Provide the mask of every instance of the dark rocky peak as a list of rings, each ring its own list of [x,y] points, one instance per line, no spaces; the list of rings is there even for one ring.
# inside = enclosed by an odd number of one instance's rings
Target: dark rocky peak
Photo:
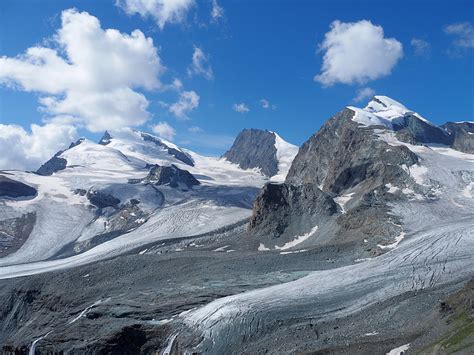
[[[402,165],[410,166],[418,162],[417,156],[404,146],[390,146],[374,134],[373,127],[367,127],[361,126],[353,120],[355,112],[348,107],[334,116],[324,124],[318,132],[305,142],[294,160],[286,179],[287,183],[296,185],[307,184],[314,184],[329,193],[337,194],[346,189],[351,188],[362,182],[369,180],[375,186],[389,180],[396,175],[404,173]]]
[[[441,126],[452,138],[451,147],[462,152],[467,153],[474,154],[474,122],[463,121],[465,122],[448,122]]]
[[[184,190],[192,189],[192,187],[201,184],[191,173],[186,170],[181,169],[173,165],[169,166],[151,165],[150,167],[149,174],[145,178],[138,181],[130,181],[134,183],[138,182],[142,182],[151,184],[156,185],[167,185],[174,188],[180,188]]]
[[[59,156],[61,156],[65,151],[73,148],[81,144],[86,138],[81,138],[76,141],[71,143],[67,149],[59,151],[50,159],[46,162],[40,166],[40,167],[36,172],[36,174],[44,176],[49,176],[58,171],[66,169],[67,164],[67,160]]]
[[[229,161],[238,165],[243,169],[260,168],[262,173],[270,177],[278,173],[278,167],[277,150],[275,146],[275,133],[266,130],[252,129],[245,129],[239,133],[232,146],[223,156],[225,158]]]
[[[104,134],[98,143],[102,145],[108,145],[110,142],[112,138],[112,137],[108,131],[105,131]]]
[[[192,158],[187,154],[179,149],[179,148],[171,146],[167,144],[157,137],[154,136],[147,133],[141,132],[139,132],[141,137],[144,141],[151,142],[158,146],[165,149],[168,153],[187,165],[194,166],[194,162]]]

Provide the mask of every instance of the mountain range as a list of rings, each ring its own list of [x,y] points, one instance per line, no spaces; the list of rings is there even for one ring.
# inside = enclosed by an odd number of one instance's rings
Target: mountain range
[[[0,170],[0,295],[5,302],[0,306],[0,341],[4,352],[35,353],[204,353],[379,353],[472,351],[474,244],[474,122],[451,122],[438,126],[388,96],[374,96],[364,108],[348,106],[332,117],[300,147],[290,144],[274,132],[247,128],[238,135],[230,149],[219,158],[203,156],[151,134],[130,129],[105,132],[98,144],[82,138],[56,154],[35,172]]]

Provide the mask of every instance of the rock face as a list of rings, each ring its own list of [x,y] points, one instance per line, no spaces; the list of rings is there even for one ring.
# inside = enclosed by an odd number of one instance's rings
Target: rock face
[[[92,204],[99,208],[113,207],[119,204],[120,200],[110,194],[103,192],[99,190],[90,189],[87,193],[87,197],[91,204]]]
[[[397,133],[397,137],[401,140],[411,143],[435,143],[448,145],[452,145],[452,137],[445,131],[439,127],[438,127],[426,122],[414,115],[411,114],[403,117],[403,122],[399,125],[395,125],[394,128]]]
[[[388,183],[402,175],[406,174],[400,165],[412,166],[418,162],[417,156],[404,146],[390,146],[375,136],[372,128],[361,127],[352,120],[354,113],[351,109],[345,109],[326,122],[326,124],[302,146],[291,167],[286,180],[287,183],[297,185],[308,183],[320,186],[322,190],[329,193],[338,194],[344,190],[353,187],[362,182],[371,186],[375,187],[383,183]]]
[[[271,132],[257,129],[244,129],[236,138],[232,146],[223,156],[225,158],[229,161],[238,165],[243,169],[260,168],[262,173],[268,176],[272,176],[278,173],[278,166],[277,151],[275,145],[275,134]]]
[[[44,176],[49,176],[58,171],[63,170],[66,168],[67,164],[67,160],[58,156],[59,155],[64,151],[60,151],[53,157],[41,166],[36,172],[38,174]]]
[[[201,184],[192,174],[185,170],[179,168],[174,165],[168,166],[163,166],[155,165],[152,166],[148,175],[143,181],[149,183],[156,185],[168,185],[174,188],[190,189],[194,186]]]
[[[67,160],[59,156],[66,150],[63,150],[58,152],[49,160],[40,167],[36,172],[39,175],[45,176],[49,176],[56,172],[60,171],[65,169],[67,165]],[[68,149],[70,149],[80,144],[84,141],[84,137],[75,142],[71,143]]]
[[[0,174],[0,199],[5,197],[10,198],[28,197],[32,197],[37,194],[37,190],[34,188],[21,182],[8,178]]]
[[[146,133],[141,132],[141,136],[143,140],[151,142],[167,150],[169,154],[173,156],[177,159],[188,165],[193,166],[194,166],[194,162],[190,156],[180,150],[177,149],[169,146],[160,140],[153,136]]]
[[[474,153],[474,122],[448,122],[441,126],[448,132],[449,132],[452,138],[451,147],[462,152],[471,154]]]
[[[298,186],[289,184],[267,184],[256,198],[252,217],[250,221],[250,229],[252,233],[257,233],[263,236],[269,236],[273,238],[278,238],[286,232],[289,233],[289,239],[295,235],[302,234],[311,230],[314,226],[326,223],[329,217],[337,213],[338,207],[331,197],[313,184],[303,184]]]

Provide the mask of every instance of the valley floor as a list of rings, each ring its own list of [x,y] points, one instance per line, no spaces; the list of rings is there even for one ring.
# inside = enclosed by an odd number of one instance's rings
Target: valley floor
[[[353,245],[323,247],[297,253],[266,252],[235,250],[238,245],[245,244],[245,225],[236,225],[233,230],[195,238],[161,241],[112,259],[71,269],[0,281],[0,288],[2,324],[0,338],[5,350],[29,351],[33,347],[37,354],[64,351],[75,353],[120,352],[151,352],[167,348],[179,354],[186,349],[207,353],[279,353],[324,351],[328,353],[384,353],[408,343],[410,351],[431,346],[461,327],[469,332],[458,335],[456,346],[466,345],[472,350],[472,309],[462,303],[442,311],[442,301],[463,287],[471,277],[474,269],[472,215],[448,224],[412,235],[396,249],[373,260],[354,263]],[[465,293],[472,301],[472,286]]]

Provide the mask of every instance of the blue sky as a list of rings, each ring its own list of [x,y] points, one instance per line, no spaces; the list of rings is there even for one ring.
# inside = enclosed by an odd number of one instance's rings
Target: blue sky
[[[137,128],[148,131],[159,122],[163,124],[155,130],[176,143],[205,154],[221,155],[241,129],[251,127],[274,130],[291,143],[300,145],[330,117],[347,105],[365,105],[367,97],[354,104],[359,90],[365,89],[366,96],[375,93],[390,96],[438,124],[451,120],[474,120],[473,1],[291,1],[287,0],[265,1],[205,1],[179,0],[183,4],[172,17],[154,13],[159,7],[146,12],[135,10],[142,0],[122,0],[118,7],[115,0],[89,1],[47,1],[4,0],[0,4],[0,56],[11,59],[8,69],[0,69],[0,119],[4,132],[12,125],[22,126],[25,132],[0,133],[0,149],[12,149],[11,140],[21,140],[41,149],[30,130],[30,125],[61,124],[72,126],[67,131],[60,127],[61,137],[51,137],[52,143],[44,148],[44,154],[27,151],[31,158],[25,160],[25,165],[34,164],[73,135],[84,136],[97,140],[101,135],[101,127],[107,127],[107,104],[100,104],[100,116],[95,117],[96,104],[87,109],[88,119],[81,117],[83,107],[78,108],[38,103],[41,98],[52,96],[59,102],[66,95],[79,92],[74,83],[68,82],[58,88],[46,89],[44,84],[33,83],[35,72],[30,70],[20,75],[15,68],[25,60],[17,57],[33,46],[57,49],[57,54],[71,65],[71,60],[53,37],[61,27],[62,11],[72,8],[78,9],[72,16],[85,12],[99,20],[101,29],[116,29],[123,36],[137,29],[152,40],[160,63],[157,83],[149,84],[145,77],[151,73],[141,65],[129,65],[125,57],[119,67],[131,72],[118,86],[126,86],[144,96],[148,105],[140,114],[147,115],[136,121],[131,117],[109,123],[115,128],[143,123]],[[358,47],[364,33],[373,36],[379,47],[353,58],[342,58]],[[329,64],[342,61],[341,67],[329,75],[329,83],[315,80],[315,75],[320,75],[325,55]],[[344,69],[358,61],[364,62],[374,70],[371,79],[357,72],[360,66],[347,73]],[[179,118],[171,108],[185,92],[194,92],[183,101],[186,107]],[[203,67],[192,66],[192,57],[197,48],[202,55],[198,61]],[[334,40],[321,48],[326,34],[333,29]],[[100,83],[93,83],[94,90],[112,90],[114,83],[100,89]],[[144,79],[137,85],[131,75],[143,73]],[[342,43],[349,47],[341,52],[336,47]],[[391,40],[400,47],[385,48]],[[171,85],[176,78],[182,83],[181,87]],[[248,108],[248,112],[236,112],[237,107]],[[198,103],[190,101],[192,95],[199,97]],[[390,52],[391,57],[382,59],[376,56],[381,56]],[[377,29],[383,29],[383,35],[377,38]],[[262,107],[262,98],[268,101],[267,108]],[[336,20],[340,21],[340,27],[330,25]],[[49,136],[46,130],[37,137]],[[371,23],[363,27],[362,19]],[[105,82],[116,82],[107,76]],[[133,107],[123,112],[135,112]]]

